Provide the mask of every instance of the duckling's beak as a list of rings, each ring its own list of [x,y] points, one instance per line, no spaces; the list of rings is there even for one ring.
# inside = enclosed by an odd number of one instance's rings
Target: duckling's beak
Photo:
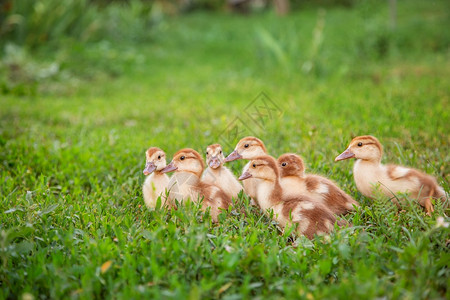
[[[174,171],[178,169],[174,164],[173,161],[171,163],[161,170],[161,173],[165,173]]]
[[[348,147],[345,151],[335,158],[335,162],[338,161],[347,159],[352,158],[356,157],[355,156],[355,154],[351,152],[349,148]]]
[[[146,175],[146,176],[150,174],[154,171],[155,171],[156,167],[156,165],[152,162],[147,162],[145,167],[143,171],[144,175]]]
[[[212,157],[208,164],[212,169],[217,169],[220,165],[220,160],[216,157]]]
[[[241,181],[249,178],[253,176],[252,175],[246,171],[237,179]]]
[[[235,150],[225,158],[225,162],[228,162],[233,161],[239,159],[240,159],[243,157]]]

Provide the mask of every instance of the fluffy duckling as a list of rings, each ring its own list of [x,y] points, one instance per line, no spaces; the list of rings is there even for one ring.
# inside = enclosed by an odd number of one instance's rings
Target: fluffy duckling
[[[425,207],[428,215],[434,211],[431,198],[441,198],[445,197],[445,193],[442,187],[439,186],[435,178],[431,176],[414,169],[393,165],[385,165],[381,164],[381,160],[383,152],[383,147],[375,137],[367,135],[356,137],[351,141],[347,149],[334,160],[338,161],[351,158],[357,158],[353,170],[355,182],[358,189],[362,194],[368,197],[373,197],[373,191],[379,186],[384,195],[391,197],[398,193],[409,193],[412,198],[417,199],[420,204]]]
[[[249,136],[241,139],[237,144],[233,152],[228,155],[225,159],[225,162],[228,162],[240,159],[250,160],[260,156],[266,155],[267,153],[266,147],[262,141],[255,137]],[[251,178],[243,182],[244,190],[245,192],[250,198],[255,199],[256,195],[256,183],[259,179],[255,178]],[[248,169],[249,163],[243,168],[243,172]]]
[[[173,201],[176,199],[181,202],[189,199],[195,202],[203,198],[202,207],[205,211],[207,207],[211,208],[210,212],[213,222],[217,222],[220,209],[227,209],[231,203],[231,199],[219,188],[213,185],[201,182],[200,178],[204,170],[204,163],[199,153],[193,149],[185,148],[175,153],[171,163],[162,170],[163,173],[175,171],[169,183],[169,200]]]
[[[301,157],[292,153],[288,153],[280,156],[277,161],[280,172],[280,184],[282,188],[284,197],[293,197],[301,195],[305,195],[311,198],[314,202],[318,202],[324,205],[335,214],[339,215],[344,214],[354,210],[354,206],[358,206],[358,203],[343,191],[332,181],[324,177],[317,175],[305,174],[305,169],[303,161]]]
[[[146,152],[146,164],[143,173],[147,176],[144,182],[143,187],[143,194],[145,203],[148,208],[155,208],[157,201],[158,197],[161,197],[161,206],[166,205],[166,191],[169,181],[169,177],[165,174],[160,171],[166,167],[166,155],[164,151],[159,148],[155,147],[150,147]]]
[[[206,150],[206,159],[208,167],[206,169],[203,174],[202,181],[203,182],[208,184],[215,185],[225,192],[229,198],[237,198],[239,193],[242,189],[242,187],[230,170],[223,165],[225,160],[223,153],[222,148],[220,144],[214,144],[208,146]]]
[[[283,194],[279,179],[279,171],[276,160],[272,157],[267,155],[251,160],[248,169],[240,176],[239,180],[247,180],[250,178],[258,178],[259,180],[256,184],[256,200],[263,211],[268,214],[268,209],[272,209],[274,218],[284,228],[287,224],[298,223],[297,229],[299,233],[304,235],[310,239],[316,234],[326,234],[333,230],[336,219],[332,212],[320,203],[315,203],[305,196],[297,196],[289,198],[283,198]]]

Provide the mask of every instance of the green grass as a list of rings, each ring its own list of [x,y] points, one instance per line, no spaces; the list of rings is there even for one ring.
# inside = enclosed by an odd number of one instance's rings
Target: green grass
[[[417,205],[408,202],[401,213],[386,199],[367,199],[357,191],[351,172],[353,161],[334,163],[334,157],[344,150],[353,135],[369,134],[376,135],[385,146],[384,161],[418,168],[436,176],[440,184],[449,192],[449,114],[450,76],[448,22],[447,1],[399,3],[398,29],[389,32],[386,8],[369,1],[350,10],[339,8],[319,12],[311,7],[280,19],[269,12],[245,17],[222,14],[197,13],[161,21],[147,44],[104,42],[85,45],[69,39],[55,49],[44,47],[30,52],[26,49],[5,54],[0,74],[4,86],[0,111],[0,298],[18,298],[30,294],[37,298],[258,298],[450,298],[449,228],[435,227],[438,215],[449,219],[440,205],[430,218]],[[203,153],[208,144],[225,141],[224,152],[230,153],[236,140],[222,134],[236,117],[241,118],[239,138],[251,133],[261,138],[275,157],[287,151],[303,155],[310,172],[328,176],[361,203],[361,209],[345,217],[354,224],[352,228],[338,229],[329,237],[312,240],[280,233],[271,220],[249,205],[247,196],[240,196],[235,207],[222,214],[220,224],[214,225],[193,205],[175,210],[150,211],[144,207],[141,189],[146,148],[159,145],[169,156],[182,147],[192,147]],[[246,108],[261,92],[265,92],[281,109],[260,128],[249,119]],[[38,71],[54,63],[59,66],[56,73],[46,77]],[[7,66],[10,61],[19,62],[19,76],[13,78]],[[245,162],[239,161],[229,164],[237,176]]]

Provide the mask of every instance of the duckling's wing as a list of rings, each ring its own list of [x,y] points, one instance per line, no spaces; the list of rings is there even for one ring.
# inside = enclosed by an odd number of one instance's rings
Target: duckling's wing
[[[386,167],[388,176],[391,180],[395,180],[406,179],[411,177],[414,176],[414,172],[411,172],[414,170],[400,166],[394,165],[387,165]]]

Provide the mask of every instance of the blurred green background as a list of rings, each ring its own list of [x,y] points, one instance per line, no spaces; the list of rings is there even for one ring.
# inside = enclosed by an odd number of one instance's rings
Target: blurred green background
[[[444,208],[437,206],[435,215],[427,217],[419,207],[409,204],[401,214],[387,199],[367,199],[358,192],[353,180],[350,161],[334,163],[334,157],[344,150],[354,135],[375,134],[386,148],[384,162],[413,166],[435,176],[443,187],[449,192],[450,1],[446,0],[400,0],[396,1],[354,0],[230,1],[184,0],[174,1],[4,0],[0,2],[0,240],[0,299],[25,297],[46,298],[253,298],[257,297],[314,298],[449,298],[448,228],[436,227],[436,216],[444,216]],[[361,209],[347,217],[355,228],[337,231],[328,241],[299,239],[295,248],[287,235],[279,234],[275,226],[241,196],[233,213],[224,214],[221,226],[213,226],[188,209],[148,211],[143,204],[141,189],[146,148],[157,145],[167,152],[168,161],[179,148],[192,147],[203,154],[207,145],[220,141],[229,154],[240,137],[251,134],[260,137],[274,157],[288,151],[303,155],[309,172],[328,176],[361,203]],[[240,161],[228,165],[238,176],[244,163]]]
[[[320,0],[271,1],[263,0],[234,1],[204,0],[155,1],[134,0],[118,1],[96,0],[32,0],[10,1],[3,0],[0,9],[0,42],[2,58],[0,68],[1,93],[16,95],[35,95],[39,93],[50,93],[59,88],[61,93],[69,93],[69,87],[63,87],[56,82],[63,80],[67,82],[128,76],[149,68],[167,68],[165,59],[182,68],[202,55],[205,66],[220,69],[220,62],[232,72],[239,73],[246,69],[249,78],[269,70],[278,77],[299,73],[306,77],[326,80],[333,77],[371,76],[374,81],[381,80],[382,74],[372,69],[381,64],[398,60],[409,61],[430,59],[430,63],[440,64],[439,59],[447,62],[450,34],[446,29],[449,24],[449,5],[447,1],[428,1]],[[282,17],[276,8],[278,2],[289,3],[289,11]],[[394,76],[413,71],[400,68],[392,70]],[[213,58],[219,62],[208,63]]]

